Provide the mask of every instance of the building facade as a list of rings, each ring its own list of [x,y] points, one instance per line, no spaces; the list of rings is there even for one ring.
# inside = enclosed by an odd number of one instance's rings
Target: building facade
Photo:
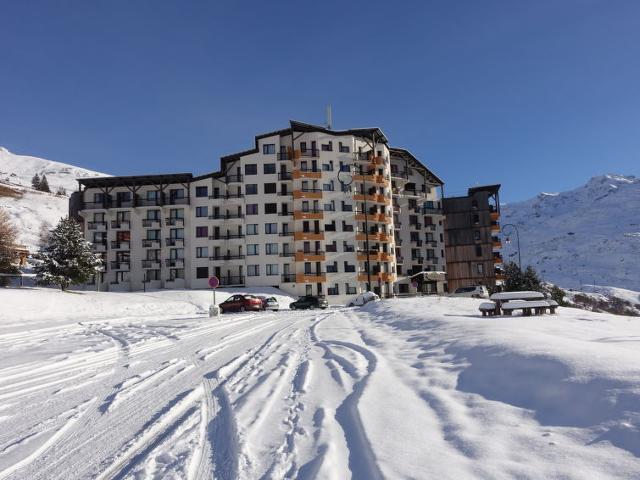
[[[500,213],[499,192],[500,184],[469,188],[467,196],[444,198],[443,202],[445,217],[445,249],[448,290],[453,293],[457,288],[481,285],[491,289],[501,286],[504,276],[502,269],[503,261],[500,251],[502,246],[500,238]]]
[[[96,281],[103,290],[140,290],[144,288],[207,288],[209,276],[216,275],[224,286],[275,286],[293,295],[325,295],[334,304],[370,289],[384,296],[409,290],[408,272],[444,269],[443,220],[439,192],[442,182],[406,150],[390,148],[383,132],[376,128],[336,131],[292,120],[289,128],[257,136],[254,148],[221,158],[221,171],[199,176],[188,174],[93,178],[79,179],[80,190],[71,197],[71,213],[83,222],[85,236],[105,258],[105,272]]]

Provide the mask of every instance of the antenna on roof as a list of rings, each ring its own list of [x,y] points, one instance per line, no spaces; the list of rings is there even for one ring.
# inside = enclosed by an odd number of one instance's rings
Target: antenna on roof
[[[332,109],[331,104],[328,104],[326,110],[326,121],[327,127],[329,130],[332,129]]]

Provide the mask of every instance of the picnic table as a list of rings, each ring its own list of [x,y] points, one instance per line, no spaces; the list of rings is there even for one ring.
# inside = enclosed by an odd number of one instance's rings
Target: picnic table
[[[532,314],[532,310],[535,314],[544,314],[547,308],[553,314],[558,306],[557,302],[550,300],[545,300],[544,294],[534,291],[521,291],[517,292],[501,292],[492,294],[490,297],[491,302],[484,302],[478,307],[483,316],[487,316],[500,315],[501,312],[507,315],[511,315],[514,310],[522,310],[524,316],[528,316]]]

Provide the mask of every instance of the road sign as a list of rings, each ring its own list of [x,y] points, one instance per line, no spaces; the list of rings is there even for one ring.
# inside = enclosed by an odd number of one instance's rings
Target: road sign
[[[213,276],[209,278],[208,283],[210,287],[215,289],[216,288],[219,286],[219,279],[215,276]]]

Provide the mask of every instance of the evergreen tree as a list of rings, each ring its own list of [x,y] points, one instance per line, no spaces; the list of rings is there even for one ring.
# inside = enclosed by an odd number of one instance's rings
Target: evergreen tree
[[[505,291],[519,291],[524,290],[523,285],[523,275],[521,270],[517,264],[513,262],[510,262],[505,265],[504,271],[505,275],[504,288]]]
[[[17,256],[15,252],[15,244],[17,232],[14,226],[11,222],[8,213],[0,208],[0,273],[17,273],[19,270],[16,265],[17,260]],[[5,286],[10,283],[8,278],[4,277],[0,277],[0,286]]]
[[[39,188],[37,188],[41,191],[46,192],[50,192],[50,188],[47,180],[46,175],[43,175],[40,181]]]
[[[556,285],[552,285],[554,286],[551,289],[550,294],[551,298],[557,302],[559,306],[565,306],[566,304],[565,300],[564,300],[566,293],[566,292]]]
[[[522,286],[524,290],[531,291],[542,291],[542,283],[536,271],[531,265],[527,266],[527,267],[522,275]]]
[[[99,255],[92,252],[91,244],[83,238],[82,232],[77,222],[69,217],[61,219],[59,223],[50,233],[46,246],[40,250],[38,257],[41,261],[35,268],[38,283],[45,285],[59,285],[63,291],[70,285],[88,281],[96,272],[102,261]]]
[[[40,183],[41,181],[39,175],[36,173],[32,178],[31,183],[33,188],[37,190],[40,190]]]

